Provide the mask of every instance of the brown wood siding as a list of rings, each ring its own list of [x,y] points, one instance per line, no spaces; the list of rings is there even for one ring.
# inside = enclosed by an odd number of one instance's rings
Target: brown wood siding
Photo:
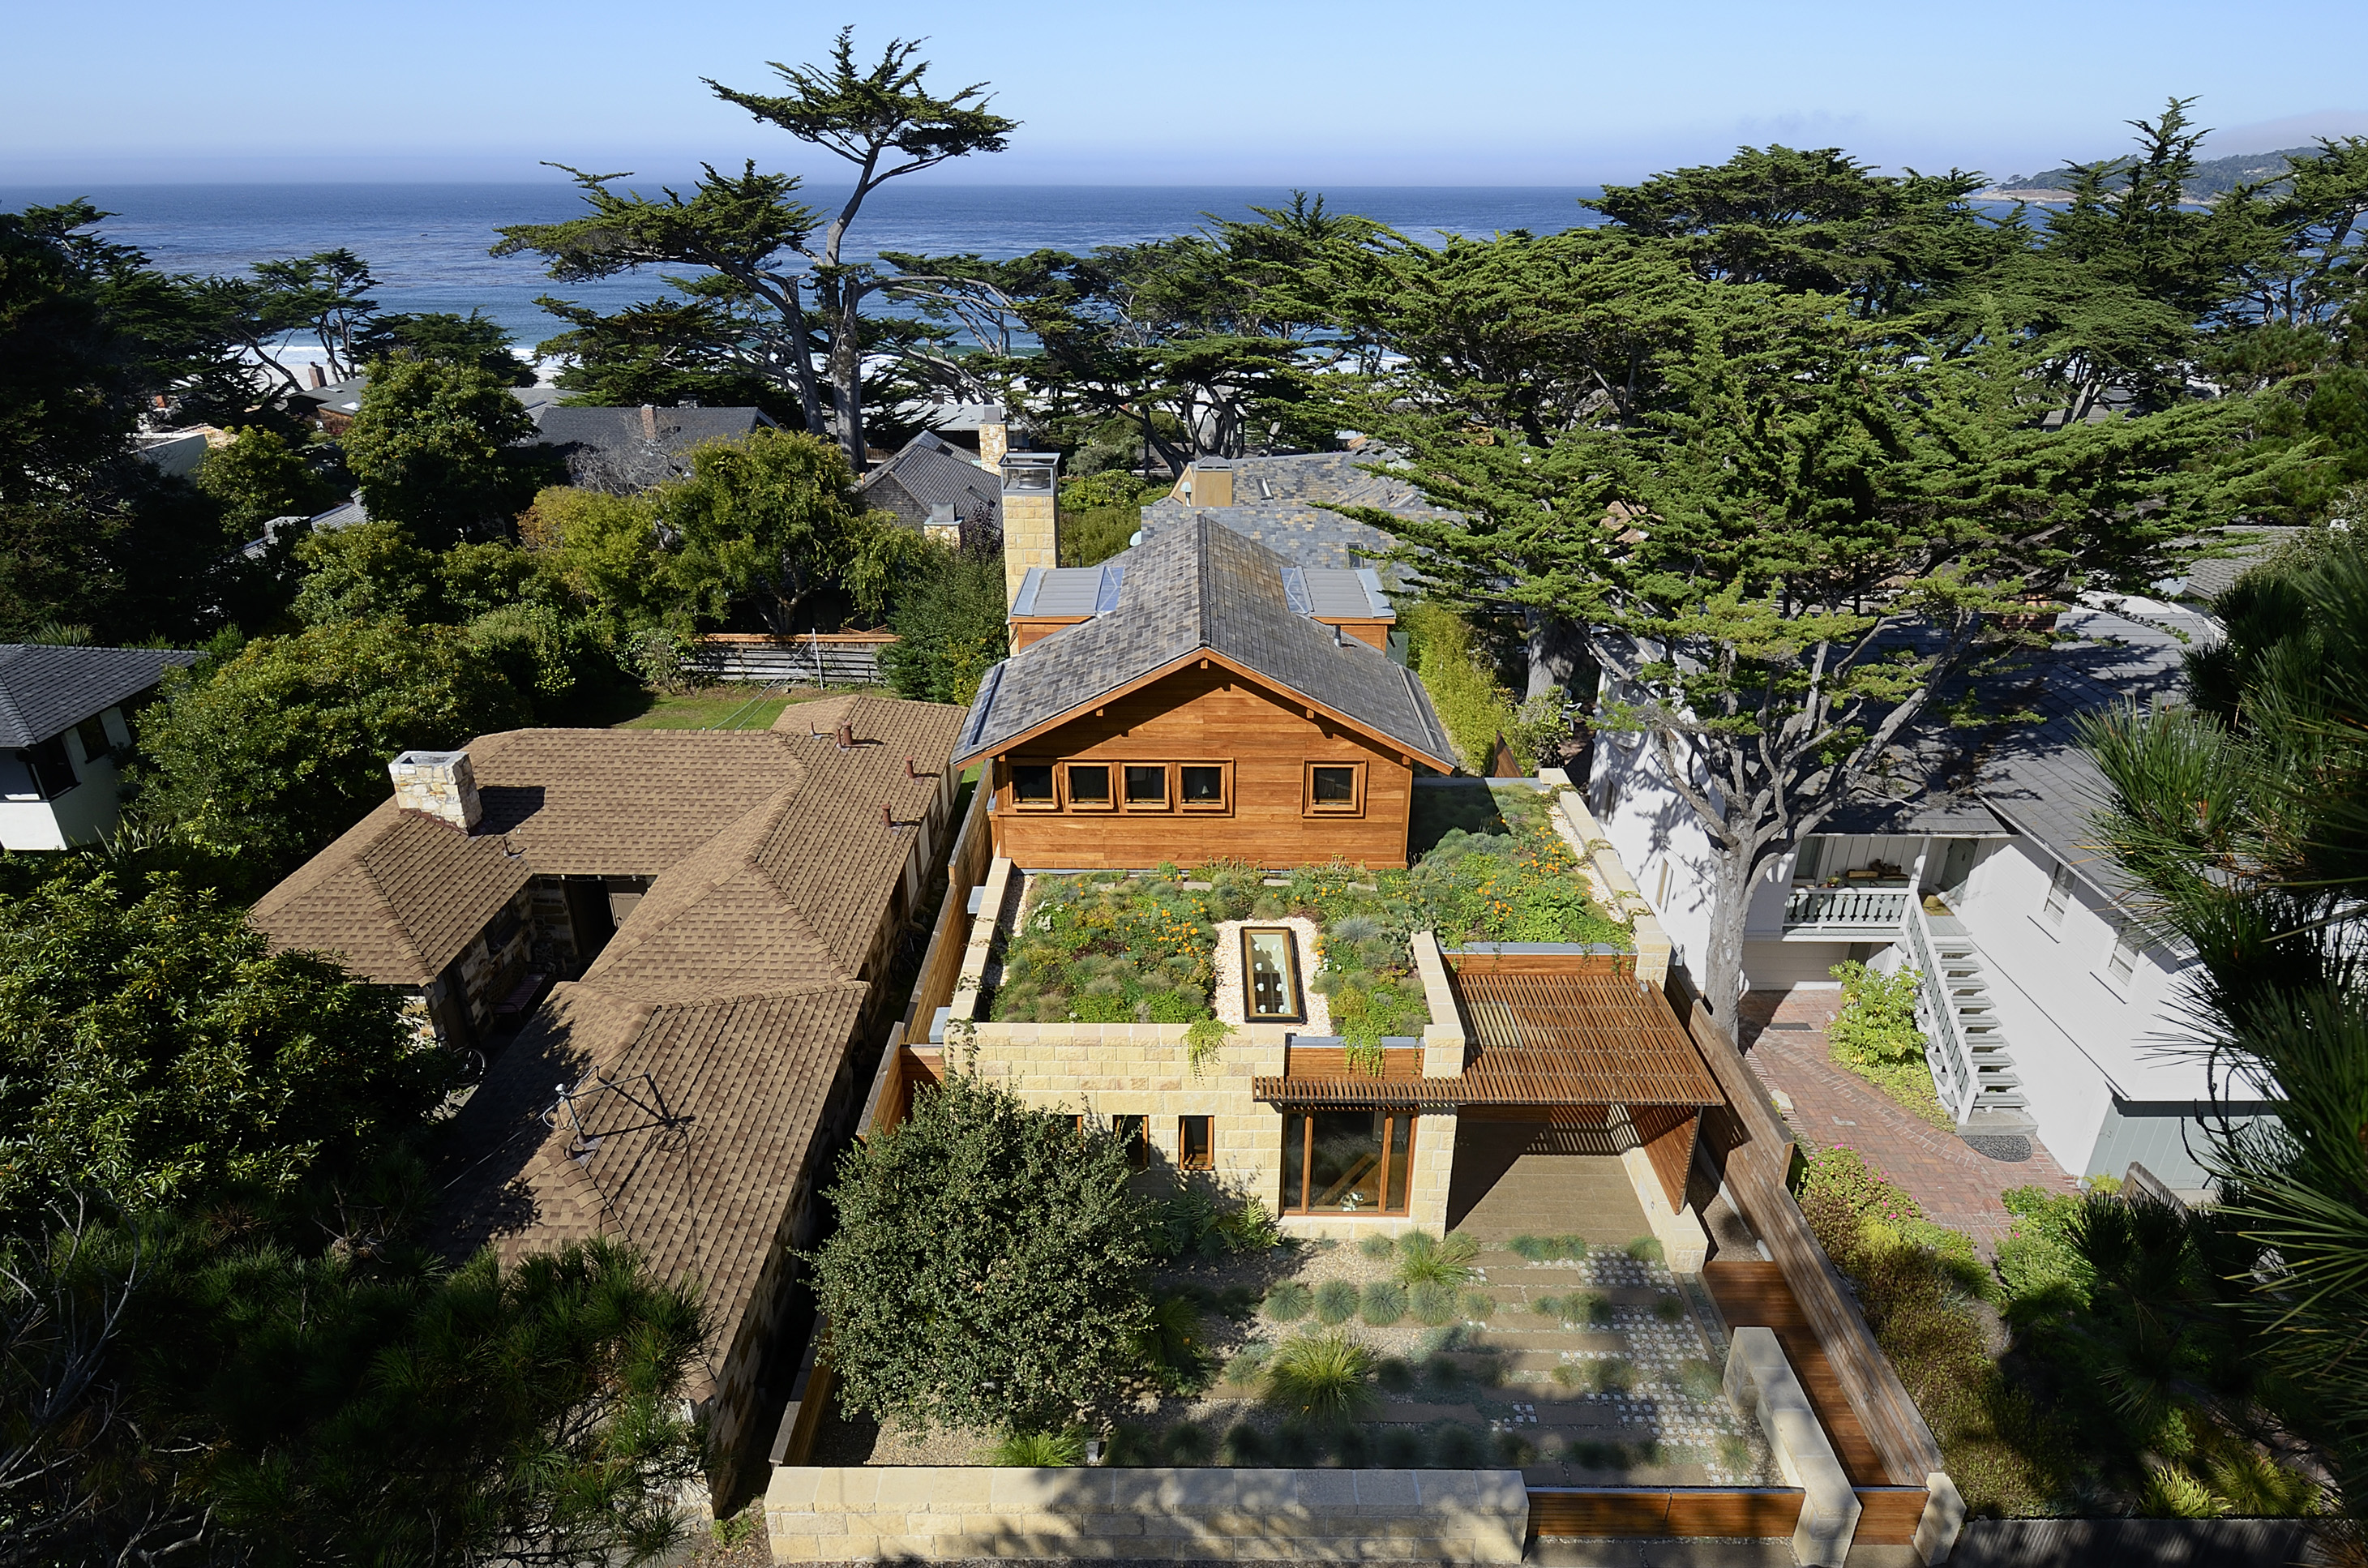
[[[1349,1068],[1347,1049],[1305,1047],[1293,1043],[1286,1049],[1285,1079],[1349,1080],[1372,1077],[1371,1074]],[[1383,1069],[1379,1081],[1390,1082],[1419,1081],[1423,1076],[1423,1051],[1418,1048],[1394,1048],[1383,1051]]]
[[[1382,747],[1213,664],[1176,671],[992,759],[996,852],[1029,869],[1125,869],[1232,858],[1269,868],[1340,861],[1381,869],[1405,867],[1413,772],[1404,755]],[[1181,810],[1061,812],[1019,810],[1012,800],[1008,764],[1013,760],[1063,762],[1231,762],[1233,793],[1223,812]],[[1362,812],[1354,815],[1309,815],[1304,809],[1308,762],[1367,763]]]
[[[1619,1538],[1763,1539],[1788,1536],[1796,1527],[1805,1494],[1794,1488],[1530,1488],[1530,1533],[1534,1537],[1596,1539]]]
[[[1826,1432],[1847,1475],[1854,1485],[1884,1486],[1891,1480],[1855,1409],[1847,1396],[1817,1334],[1787,1281],[1781,1264],[1752,1259],[1715,1259],[1704,1265],[1703,1278],[1730,1327],[1760,1326],[1771,1328]]]
[[[1010,622],[1014,653],[1019,652],[1067,627],[1083,623],[1087,617],[1069,618],[1039,618],[1013,619]]]
[[[1361,620],[1315,617],[1322,624],[1338,628],[1347,635],[1385,653],[1388,635],[1395,624],[1393,620],[1371,619]]]
[[[1446,954],[1447,966],[1457,972],[1477,975],[1508,974],[1524,975],[1546,974],[1601,977],[1634,974],[1635,959],[1633,954],[1533,954],[1454,949]]]
[[[1670,1107],[1637,1107],[1631,1114],[1636,1131],[1673,1213],[1685,1209],[1685,1188],[1694,1153],[1701,1113]]]
[[[971,922],[967,911],[969,892],[983,880],[990,863],[991,832],[986,812],[987,793],[983,784],[973,793],[948,861],[949,881],[904,1023],[904,1039],[925,1042],[936,1009],[951,1003],[965,954]]]
[[[1853,1545],[1910,1545],[1929,1503],[1929,1493],[1924,1487],[1861,1487],[1854,1490],[1862,1510],[1853,1539]]]

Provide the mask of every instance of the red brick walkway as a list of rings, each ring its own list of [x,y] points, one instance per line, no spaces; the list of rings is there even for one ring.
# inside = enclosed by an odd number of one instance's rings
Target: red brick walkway
[[[2034,1140],[2027,1161],[2003,1162],[1983,1156],[1952,1134],[1920,1119],[1857,1076],[1834,1064],[1827,1056],[1826,1030],[1840,1003],[1835,989],[1750,994],[1738,1011],[1747,1058],[1767,1085],[1791,1100],[1788,1122],[1808,1150],[1850,1146],[1911,1194],[1931,1221],[1969,1234],[1987,1256],[2013,1223],[1999,1199],[2004,1190],[2027,1185],[2070,1192],[2078,1187]]]

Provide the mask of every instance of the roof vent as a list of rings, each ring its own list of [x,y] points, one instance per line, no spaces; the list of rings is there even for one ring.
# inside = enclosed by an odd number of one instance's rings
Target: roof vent
[[[482,820],[483,808],[466,750],[447,752],[408,751],[396,756],[389,766],[398,808],[431,815],[468,833]]]

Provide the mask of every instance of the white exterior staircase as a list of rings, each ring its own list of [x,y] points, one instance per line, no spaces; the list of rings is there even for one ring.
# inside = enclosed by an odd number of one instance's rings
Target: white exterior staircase
[[[1919,903],[1910,903],[1906,929],[1912,961],[1921,972],[1918,1013],[1928,1040],[1928,1055],[1941,1100],[1955,1119],[1961,1135],[2027,1136],[2035,1128],[1989,990],[1980,951],[1953,915],[1929,913]]]

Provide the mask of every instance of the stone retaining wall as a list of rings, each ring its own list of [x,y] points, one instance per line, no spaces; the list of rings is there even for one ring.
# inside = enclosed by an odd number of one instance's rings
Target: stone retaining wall
[[[1456,1563],[1513,1563],[1522,1560],[1530,1503],[1519,1471],[943,1468],[786,1468],[776,1471],[765,1501],[768,1537],[777,1562],[896,1559],[934,1562],[973,1558],[1358,1562],[1417,1560]]]

